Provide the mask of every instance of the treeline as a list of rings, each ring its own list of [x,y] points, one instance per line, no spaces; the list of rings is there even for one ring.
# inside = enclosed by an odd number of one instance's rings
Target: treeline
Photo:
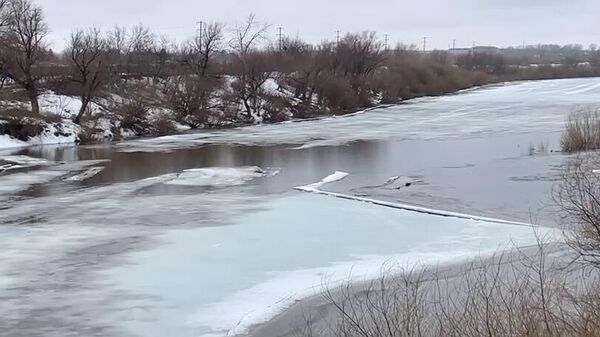
[[[494,53],[471,53],[459,55],[438,51],[426,54],[402,45],[387,51],[374,32],[348,34],[335,42],[326,41],[315,45],[296,39],[284,38],[276,48],[268,39],[268,25],[260,22],[252,15],[243,23],[228,28],[222,23],[209,23],[192,39],[179,43],[153,33],[149,28],[139,25],[129,29],[118,27],[106,32],[94,27],[73,32],[64,51],[57,55],[48,48],[45,41],[48,30],[41,9],[30,0],[0,0],[0,83],[5,93],[23,93],[30,102],[31,114],[39,116],[38,94],[47,90],[63,95],[78,97],[82,104],[72,120],[77,124],[97,118],[89,105],[94,103],[110,113],[104,115],[139,134],[148,133],[148,114],[155,110],[167,111],[160,128],[167,133],[172,127],[170,120],[194,128],[276,121],[352,111],[384,103],[394,103],[418,96],[443,94],[478,85],[500,81],[598,75],[600,67],[554,66],[523,67],[510,58]]]

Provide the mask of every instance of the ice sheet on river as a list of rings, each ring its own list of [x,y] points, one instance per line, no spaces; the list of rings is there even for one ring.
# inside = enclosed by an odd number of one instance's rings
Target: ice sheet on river
[[[530,245],[536,243],[533,228],[425,215],[363,203],[309,194],[302,194],[268,202],[264,211],[248,214],[236,220],[232,226],[176,231],[161,236],[166,245],[154,251],[135,253],[130,256],[132,263],[104,274],[122,290],[150,300],[138,304],[140,308],[152,307],[134,321],[127,321],[125,316],[114,317],[138,335],[157,336],[168,333],[184,336],[229,336],[245,332],[251,325],[268,320],[296,301],[319,292],[325,275],[331,286],[348,279],[363,280],[376,276],[384,263],[394,263],[401,266],[426,265],[460,261],[482,255],[490,254],[505,248]],[[540,229],[542,235],[548,234],[548,230]]]
[[[321,190],[324,186],[346,178],[350,174],[343,172],[337,171],[322,180],[322,181],[304,186],[294,187],[299,191],[317,194],[348,200],[373,204],[379,206],[419,213],[438,216],[479,221],[502,224],[524,226],[530,227],[533,224],[505,220],[462,213],[411,205],[402,203],[385,201],[381,200],[338,193]],[[392,177],[385,184],[391,184],[401,178],[399,177]]]
[[[455,95],[416,99],[400,105],[372,110],[366,113],[299,122],[244,127],[231,130],[210,131],[123,142],[118,145],[118,150],[123,152],[152,151],[166,151],[178,148],[187,148],[205,144],[232,144],[255,145],[289,144],[301,148],[338,145],[360,140],[405,139],[446,139],[487,134],[520,133],[534,130],[538,132],[552,132],[561,131],[569,113],[577,106],[600,106],[597,98],[600,93],[600,79],[596,78],[523,82],[485,87]]]
[[[47,183],[58,178],[67,176],[72,173],[84,170],[90,166],[106,162],[106,160],[95,160],[79,161],[67,163],[53,163],[42,159],[38,159],[25,156],[17,156],[13,157],[0,157],[5,159],[5,161],[15,163],[16,166],[6,167],[3,175],[0,175],[0,200],[6,195],[24,191],[34,185]],[[43,165],[38,169],[21,172],[11,173],[17,168],[21,169]],[[0,170],[0,174],[3,174],[2,170]]]

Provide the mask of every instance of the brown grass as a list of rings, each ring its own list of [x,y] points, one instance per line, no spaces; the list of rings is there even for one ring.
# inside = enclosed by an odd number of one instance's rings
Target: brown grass
[[[582,151],[587,151],[600,149],[600,111],[586,108],[571,113],[568,119],[561,143],[562,151],[571,153]]]

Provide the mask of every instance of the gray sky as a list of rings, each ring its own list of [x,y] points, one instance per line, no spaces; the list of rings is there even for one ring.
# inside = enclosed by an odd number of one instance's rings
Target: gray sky
[[[284,26],[286,34],[301,37],[311,42],[335,38],[335,31],[352,32],[367,30],[377,31],[380,35],[389,34],[391,43],[397,42],[421,44],[424,36],[428,37],[428,48],[447,48],[456,38],[458,47],[469,47],[474,40],[480,45],[514,46],[522,44],[553,43],[561,44],[580,43],[586,47],[591,43],[600,43],[600,1],[596,0],[362,0],[302,0],[296,1],[272,0],[52,0],[35,0],[43,8],[51,30],[50,41],[53,48],[61,50],[72,29],[95,26],[106,30],[116,25],[129,26],[139,23],[149,26],[158,34],[164,34],[180,40],[194,36],[197,21],[220,21],[232,26],[236,21],[241,21],[250,13],[255,13],[259,19],[272,25],[271,33],[275,38],[277,26]]]

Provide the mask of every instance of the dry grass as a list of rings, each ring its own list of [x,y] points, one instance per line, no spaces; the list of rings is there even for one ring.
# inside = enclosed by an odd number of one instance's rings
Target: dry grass
[[[459,270],[432,271],[415,269],[404,271],[391,278],[389,269],[378,279],[365,285],[348,284],[335,290],[325,288],[323,296],[335,313],[319,323],[308,321],[300,335],[306,337],[499,337],[583,337],[600,336],[600,299],[598,291],[598,280],[594,278],[573,277],[573,271],[566,271],[563,265],[555,264],[543,244],[538,251],[526,253],[516,251],[495,256],[489,260],[479,260]]]
[[[562,138],[561,145],[563,151],[571,153],[575,152],[595,150],[600,149],[600,111],[587,108],[572,113],[569,117],[566,128]]]

